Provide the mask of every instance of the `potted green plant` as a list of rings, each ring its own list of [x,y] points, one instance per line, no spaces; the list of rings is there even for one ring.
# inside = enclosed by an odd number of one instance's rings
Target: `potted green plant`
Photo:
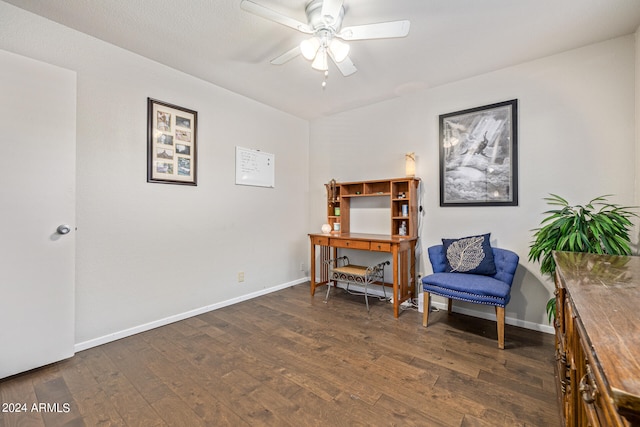
[[[552,253],[557,251],[584,252],[617,255],[631,255],[629,232],[632,225],[630,218],[638,216],[630,210],[636,208],[620,206],[607,201],[608,195],[597,197],[584,205],[570,206],[566,199],[552,193],[546,200],[549,205],[559,207],[545,212],[548,216],[541,221],[541,227],[534,230],[534,241],[530,244],[529,261],[540,262],[540,270],[542,274],[553,277],[556,268]],[[546,308],[550,324],[555,314],[555,297],[548,301]]]

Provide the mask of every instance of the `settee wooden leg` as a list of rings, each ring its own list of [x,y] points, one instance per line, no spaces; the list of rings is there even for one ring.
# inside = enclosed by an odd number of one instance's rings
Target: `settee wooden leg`
[[[453,302],[452,298],[448,298],[448,305],[447,310],[448,308],[448,314],[451,314],[452,312],[452,300]]]
[[[423,327],[427,327],[430,308],[430,294],[427,292],[423,292]]]
[[[505,308],[497,306],[495,308],[496,313],[497,329],[498,341],[498,345],[499,349],[504,349],[504,340],[505,318]]]

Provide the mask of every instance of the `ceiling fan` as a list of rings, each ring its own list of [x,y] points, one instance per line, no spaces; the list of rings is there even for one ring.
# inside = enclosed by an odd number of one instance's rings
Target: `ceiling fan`
[[[348,55],[350,48],[346,41],[404,37],[408,35],[410,24],[408,20],[393,21],[345,27],[341,27],[345,12],[343,0],[312,0],[306,5],[305,12],[308,20],[306,24],[261,5],[251,0],[241,0],[241,8],[256,15],[313,36],[304,40],[297,46],[272,60],[270,64],[281,65],[302,54],[307,60],[312,61],[312,68],[328,73],[328,57],[332,60],[344,76],[352,75],[358,70]]]

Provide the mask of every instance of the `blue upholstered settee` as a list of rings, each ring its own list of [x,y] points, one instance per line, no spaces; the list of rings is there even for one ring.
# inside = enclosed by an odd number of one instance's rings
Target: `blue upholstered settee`
[[[448,311],[451,312],[453,299],[475,303],[495,306],[497,326],[498,343],[499,349],[504,349],[505,306],[510,301],[510,291],[519,260],[518,255],[509,250],[497,248],[491,248],[493,254],[496,273],[491,275],[485,275],[454,272],[447,272],[447,260],[443,244],[428,248],[428,254],[434,273],[422,278],[424,306],[423,326],[427,327],[430,305],[430,295],[434,294],[448,298]]]

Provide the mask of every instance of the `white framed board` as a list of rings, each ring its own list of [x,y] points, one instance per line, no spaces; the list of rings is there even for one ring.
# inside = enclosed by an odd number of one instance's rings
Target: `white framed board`
[[[275,187],[275,156],[270,153],[263,152],[259,150],[254,150],[236,146],[236,184],[241,185],[267,187],[271,188]]]

